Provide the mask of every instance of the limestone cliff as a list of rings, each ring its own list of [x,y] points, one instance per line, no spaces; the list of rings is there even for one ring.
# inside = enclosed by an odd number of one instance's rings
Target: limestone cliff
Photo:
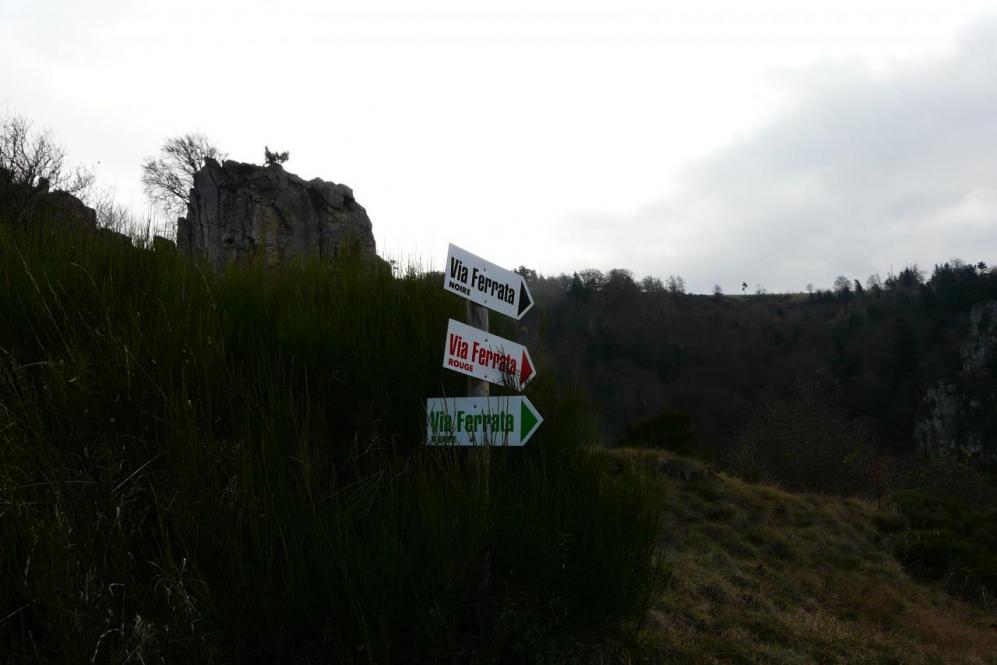
[[[969,331],[961,350],[963,365],[958,375],[927,390],[924,398],[922,415],[916,426],[915,435],[919,447],[933,457],[952,457],[973,462],[997,470],[997,301],[984,301],[974,306],[969,313]]]
[[[221,164],[210,158],[195,176],[186,218],[178,219],[177,248],[186,257],[205,257],[216,269],[230,262],[260,256],[270,265],[282,264],[295,257],[310,253],[326,258],[334,258],[347,249],[374,257],[375,247],[371,223],[364,208],[356,201],[350,187],[317,179],[307,181],[277,165],[267,167],[230,161]]]

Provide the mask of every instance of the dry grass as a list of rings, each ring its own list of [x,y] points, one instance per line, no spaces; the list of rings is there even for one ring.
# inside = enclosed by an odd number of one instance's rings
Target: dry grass
[[[891,523],[891,509],[859,500],[787,493],[771,487],[749,484],[703,469],[699,473],[661,474],[657,490],[665,508],[660,539],[661,564],[669,571],[670,583],[648,616],[641,638],[647,662],[676,663],[997,663],[997,615],[990,609],[960,601],[937,587],[912,580],[892,555],[887,536],[876,525]],[[662,453],[647,450],[616,453],[637,464],[666,469],[697,464],[683,460],[661,466]]]

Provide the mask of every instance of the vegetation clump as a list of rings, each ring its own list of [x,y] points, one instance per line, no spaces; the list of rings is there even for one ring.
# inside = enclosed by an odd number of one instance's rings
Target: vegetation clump
[[[659,544],[661,564],[668,573],[666,587],[653,606],[641,630],[639,661],[688,664],[750,663],[949,664],[983,665],[997,658],[993,595],[954,595],[947,578],[956,559],[947,559],[940,578],[911,575],[911,564],[898,560],[896,547],[905,541],[917,542],[910,530],[913,516],[927,510],[932,517],[920,524],[925,533],[938,526],[944,535],[957,534],[948,556],[961,552],[970,536],[979,547],[993,551],[991,512],[984,509],[959,526],[959,512],[947,512],[937,520],[935,502],[901,498],[897,506],[858,499],[791,493],[769,486],[748,483],[719,473],[671,473],[671,467],[696,464],[662,451],[623,449],[609,453],[626,464],[656,471],[652,489],[664,509]]]
[[[997,509],[989,508],[975,509],[964,502],[952,497],[945,497],[909,490],[897,494],[896,503],[905,528],[894,538],[894,546],[898,557],[914,574],[930,580],[942,581],[951,589],[970,598],[992,603],[997,591]]]
[[[526,661],[636,625],[659,588],[654,556],[659,508],[647,499],[640,474],[613,475],[585,446],[594,437],[591,422],[576,393],[540,378],[529,395],[545,417],[544,426],[524,450],[460,450],[424,447],[426,396],[460,394],[461,382],[438,367],[448,317],[457,317],[462,304],[415,271],[400,279],[345,257],[335,263],[301,260],[276,271],[257,264],[233,265],[220,274],[183,261],[172,246],[134,247],[103,242],[95,235],[47,226],[16,228],[0,223],[0,543],[0,661],[71,662],[351,662]],[[491,472],[484,483],[477,474],[476,455],[491,455]]]

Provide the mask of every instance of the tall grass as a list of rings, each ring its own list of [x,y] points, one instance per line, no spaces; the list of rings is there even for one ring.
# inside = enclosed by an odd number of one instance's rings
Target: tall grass
[[[167,246],[136,248],[46,226],[19,230],[0,224],[0,651],[11,662],[153,662],[160,658],[185,662],[348,662],[529,661],[559,642],[625,626],[642,615],[658,587],[653,558],[657,516],[636,475],[609,474],[585,447],[593,426],[576,393],[540,378],[529,392],[546,421],[525,450],[427,449],[422,445],[425,397],[462,394],[463,381],[439,367],[447,319],[458,318],[464,304],[443,292],[436,276],[414,273],[398,280],[377,263],[349,257],[332,265],[309,260],[275,271],[256,264],[235,266],[220,275],[184,262]],[[475,482],[475,454],[493,457],[487,488]]]

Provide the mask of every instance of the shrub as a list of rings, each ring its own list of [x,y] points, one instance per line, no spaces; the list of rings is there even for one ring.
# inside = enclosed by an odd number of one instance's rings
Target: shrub
[[[895,500],[899,512],[907,524],[905,530],[893,536],[894,549],[898,557],[912,573],[928,579],[944,581],[949,588],[961,594],[980,600],[991,601],[997,592],[997,509],[974,510],[964,503],[953,498],[934,496],[908,490],[897,493]]]
[[[666,448],[674,451],[683,452],[688,452],[688,444],[693,440],[692,427],[692,419],[689,414],[664,408],[657,416],[627,426],[624,437],[620,442],[623,445],[657,447]]]
[[[848,417],[830,392],[821,394],[814,385],[801,384],[795,395],[784,398],[771,398],[763,402],[761,409],[749,422],[735,446],[724,457],[723,464],[737,474],[754,481],[772,482],[791,490],[843,494],[882,495],[885,471],[884,460],[877,451],[871,430],[863,421]]]
[[[438,363],[447,317],[457,316],[463,305],[416,272],[401,280],[349,257],[333,265],[307,260],[275,272],[258,265],[234,266],[220,275],[181,261],[175,253],[104,244],[94,235],[0,226],[0,578],[0,606],[12,608],[0,627],[0,653],[45,662],[123,661],[378,662],[488,659],[533,652],[561,635],[585,636],[642,615],[656,588],[653,555],[658,515],[642,495],[640,477],[610,474],[583,446],[593,432],[576,394],[541,378],[531,386],[531,398],[545,416],[545,424],[525,449],[491,451],[424,448],[424,398],[438,394],[459,394],[464,379],[446,375]],[[481,482],[475,456],[490,455],[492,472]]]

